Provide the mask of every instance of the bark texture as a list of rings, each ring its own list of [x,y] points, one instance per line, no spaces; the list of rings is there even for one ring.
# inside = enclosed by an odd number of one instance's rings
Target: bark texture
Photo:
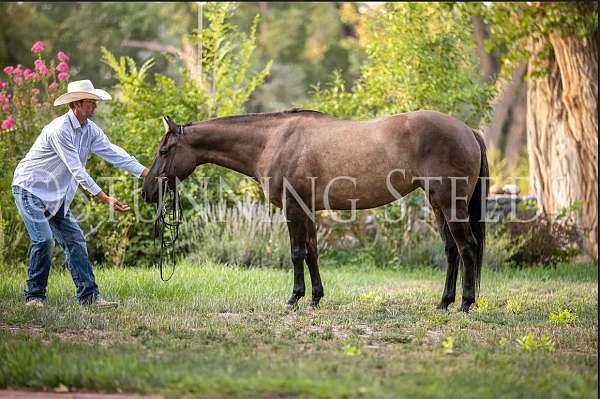
[[[598,135],[597,102],[598,61],[596,32],[589,38],[586,45],[581,39],[563,36],[556,32],[547,39],[540,36],[532,36],[529,41],[531,53],[528,67],[530,71],[539,69],[539,54],[545,44],[552,45],[551,55],[545,63],[548,72],[543,76],[532,79],[528,82],[527,101],[527,137],[532,188],[540,201],[545,212],[553,214],[579,200],[582,206],[576,213],[576,220],[586,233],[585,251],[597,262],[598,256],[597,209],[598,195]]]

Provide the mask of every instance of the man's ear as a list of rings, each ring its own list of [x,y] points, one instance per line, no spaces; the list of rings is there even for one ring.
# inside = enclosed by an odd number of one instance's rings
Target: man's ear
[[[171,132],[176,132],[177,130],[177,124],[168,116],[163,116],[162,119],[165,131],[165,134]]]

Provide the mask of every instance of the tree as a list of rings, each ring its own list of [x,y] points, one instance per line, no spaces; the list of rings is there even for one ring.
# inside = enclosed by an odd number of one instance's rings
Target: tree
[[[526,60],[528,68],[527,110],[527,134],[531,184],[545,212],[549,214],[557,214],[561,209],[574,207],[577,222],[584,229],[586,237],[585,250],[594,260],[598,260],[598,132],[597,109],[598,88],[597,17],[597,3],[492,3],[488,9],[480,8],[490,21],[492,35],[509,49],[504,65],[506,74],[521,60]]]
[[[473,36],[471,35],[469,17],[448,5],[441,3],[386,3],[384,7],[373,8],[362,16],[366,21],[367,30],[360,36],[366,43],[367,60],[361,70],[361,75],[350,89],[346,89],[346,83],[340,74],[334,74],[333,82],[323,90],[317,86],[310,106],[336,116],[359,118],[388,115],[421,109],[432,109],[454,115],[474,127],[478,127],[484,113],[489,110],[488,101],[493,93],[493,86],[479,80],[479,63]]]
[[[25,2],[0,3],[0,64],[13,65],[28,57],[28,52],[32,42],[43,40],[48,46],[47,50],[54,53],[61,50],[69,54],[73,62],[72,76],[73,80],[90,78],[97,87],[103,87],[114,82],[108,67],[99,61],[101,46],[113,49],[142,62],[149,58],[149,52],[130,48],[121,48],[122,42],[134,40],[155,40],[165,43],[179,45],[179,35],[190,30],[187,20],[180,17],[186,14],[187,3],[163,3],[99,2],[95,3]],[[167,61],[157,58],[155,68],[162,71],[168,67]]]

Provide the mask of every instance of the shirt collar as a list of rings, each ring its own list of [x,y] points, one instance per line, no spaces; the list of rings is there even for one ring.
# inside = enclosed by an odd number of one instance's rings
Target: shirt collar
[[[77,128],[81,129],[86,126],[87,126],[87,119],[83,124],[83,125],[80,123],[78,119],[75,115],[72,109],[70,109],[67,114],[69,118],[74,129],[78,129]]]

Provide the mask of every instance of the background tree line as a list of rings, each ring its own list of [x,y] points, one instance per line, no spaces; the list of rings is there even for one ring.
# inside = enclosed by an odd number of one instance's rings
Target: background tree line
[[[348,118],[364,118],[424,108],[450,113],[483,130],[490,149],[493,171],[499,182],[508,182],[511,175],[531,175],[532,186],[521,185],[537,195],[545,212],[555,214],[571,206],[577,223],[585,228],[587,253],[597,260],[597,3],[482,3],[466,4],[440,3],[370,4],[355,2],[313,3],[6,3],[0,4],[0,62],[4,65],[25,64],[31,57],[31,43],[43,39],[49,53],[63,50],[71,56],[70,80],[89,78],[99,87],[111,87],[116,99],[99,110],[101,124],[112,139],[149,165],[161,130],[159,116],[167,113],[182,122],[235,113],[274,111],[301,105]],[[151,240],[148,226],[136,226],[130,215],[119,220],[116,225],[100,224],[105,210],[92,202],[80,201],[76,205],[94,209],[86,227],[98,237],[89,245],[97,261],[121,264],[147,261]],[[41,120],[22,131],[0,132],[4,152],[1,182],[8,188],[15,164],[44,124]],[[2,190],[3,249],[24,258],[27,243],[11,203],[10,190]],[[199,191],[201,176],[223,176],[231,187],[231,196],[256,192],[248,182],[236,174],[214,167],[204,168],[188,186],[191,193]],[[116,173],[111,167],[92,158],[89,164],[93,177]],[[136,196],[127,179],[117,185],[118,195],[131,200]],[[15,140],[21,144],[11,154],[7,153]]]

